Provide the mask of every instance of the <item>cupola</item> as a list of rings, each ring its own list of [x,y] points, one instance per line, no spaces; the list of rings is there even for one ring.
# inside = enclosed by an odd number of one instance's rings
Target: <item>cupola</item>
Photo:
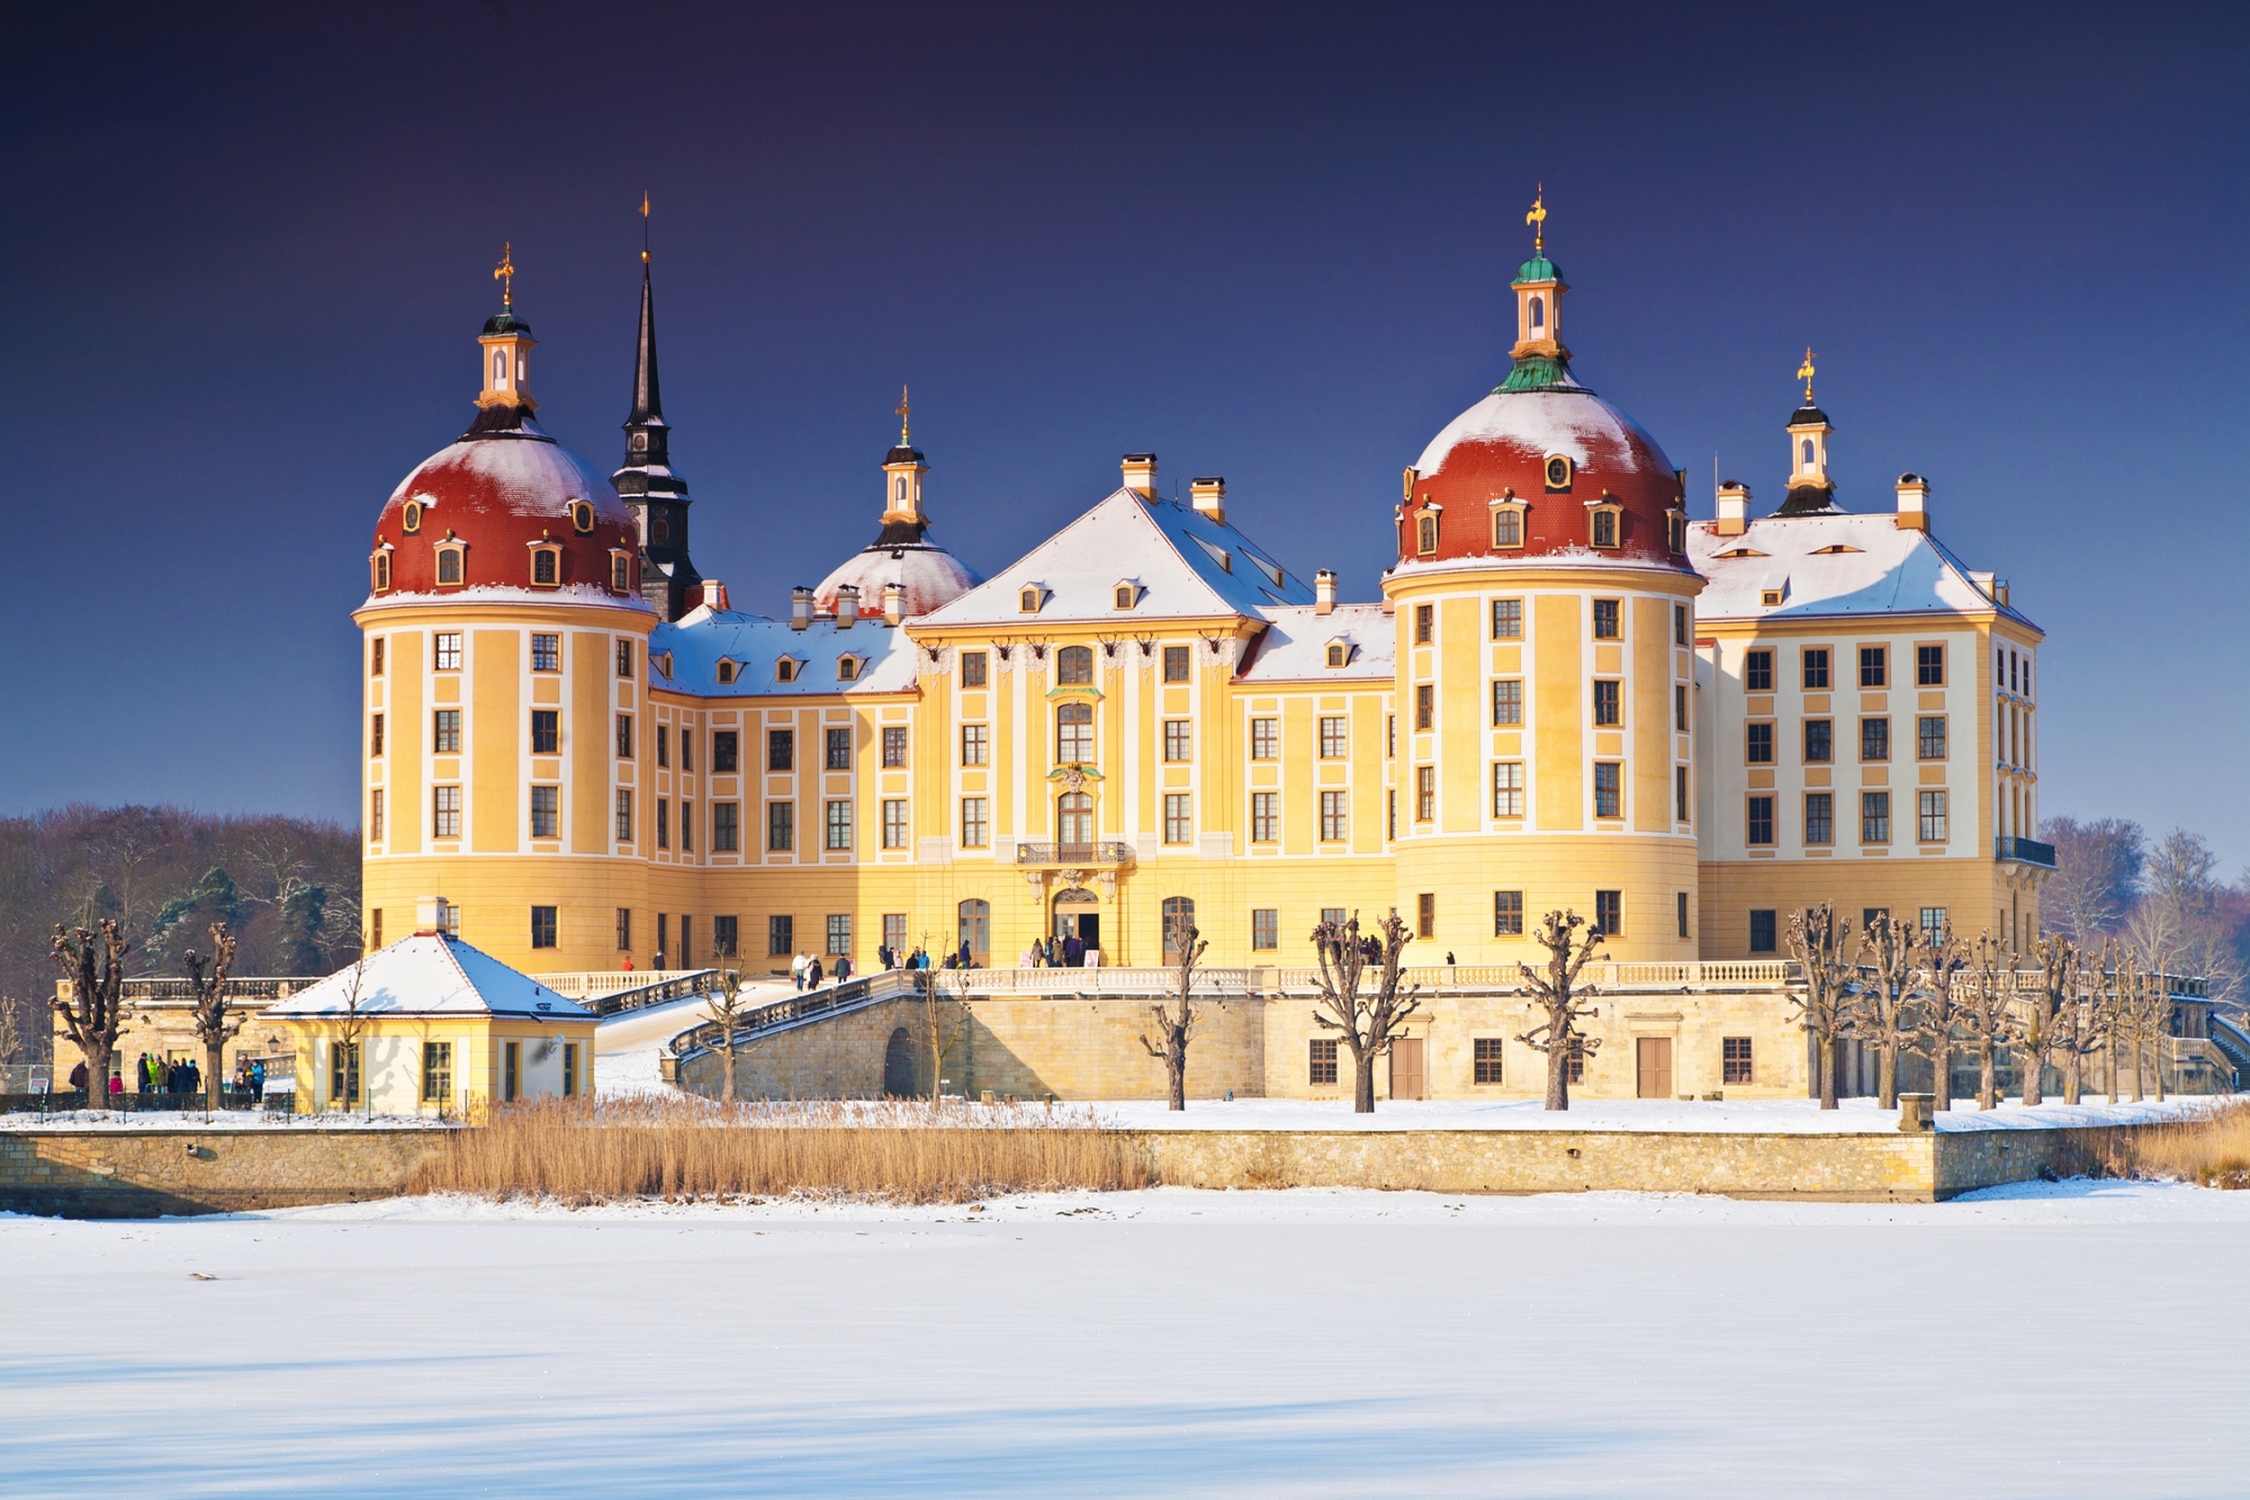
[[[901,401],[895,412],[902,418],[899,441],[887,454],[882,467],[885,474],[885,506],[881,519],[887,533],[893,527],[912,528],[910,540],[920,540],[927,524],[923,508],[923,484],[928,468],[924,455],[912,446],[909,427],[910,407],[907,387],[902,386]]]
[[[477,399],[478,407],[511,406],[536,411],[537,403],[528,392],[528,352],[535,344],[529,325],[515,316],[512,309],[512,242],[505,249],[493,276],[503,284],[503,310],[488,320],[479,339],[483,367],[482,376],[483,387]]]
[[[1804,400],[1787,425],[1791,455],[1791,470],[1787,495],[1775,514],[1783,517],[1836,511],[1834,500],[1835,485],[1829,474],[1827,442],[1833,430],[1828,418],[1815,404],[1813,386],[1814,356],[1809,346],[1797,377],[1805,382]]]
[[[1560,271],[1544,254],[1544,209],[1542,184],[1525,221],[1535,229],[1534,254],[1521,265],[1512,285],[1518,302],[1518,338],[1511,352],[1515,364],[1501,390],[1535,390],[1557,387],[1566,381],[1570,352],[1560,339],[1560,312],[1562,300],[1569,288]]]

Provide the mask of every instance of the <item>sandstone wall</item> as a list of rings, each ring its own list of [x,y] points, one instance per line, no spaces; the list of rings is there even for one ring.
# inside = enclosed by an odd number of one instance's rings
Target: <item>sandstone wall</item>
[[[20,1212],[90,1218],[147,1217],[252,1210],[388,1197],[399,1193],[422,1161],[435,1152],[442,1130],[353,1128],[197,1130],[190,1128],[0,1131],[0,1208]]]

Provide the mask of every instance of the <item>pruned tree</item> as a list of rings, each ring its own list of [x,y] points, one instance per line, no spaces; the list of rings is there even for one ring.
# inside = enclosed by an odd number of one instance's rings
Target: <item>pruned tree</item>
[[[1978,1109],[1991,1110],[1998,1107],[1998,1061],[2004,1048],[2020,1042],[2023,1033],[2013,1008],[2014,963],[2004,948],[1987,933],[1980,936],[1969,949],[1967,969],[1955,989],[1962,1038],[1972,1046],[1979,1060]]]
[[[1922,931],[1917,953],[1921,996],[1919,1024],[1910,1043],[1911,1049],[1931,1062],[1933,1074],[1933,1110],[1946,1111],[1952,1108],[1951,1067],[1953,1053],[1964,1026],[1962,977],[1970,962],[1968,944],[1954,936],[1947,922]]]
[[[2120,1102],[2123,1094],[2123,1070],[2122,1049],[2133,1040],[2135,1029],[2128,990],[2131,949],[2125,943],[2104,939],[2098,966],[2091,976],[2092,994],[2106,1046],[2108,1076],[2107,1095],[2110,1103]],[[2135,1068],[2139,1063],[2136,1049]]]
[[[2078,996],[2080,957],[2077,943],[2060,933],[2047,933],[2034,938],[2034,956],[2040,967],[2039,986],[2022,997],[2025,1002],[2015,1042],[2022,1057],[2021,1101],[2027,1108],[2043,1104],[2044,1069],[2050,1056],[2064,1059],[2065,1087],[2069,1103],[2077,1104],[2080,1031]]]
[[[2049,1023],[2049,1035],[2055,1055],[2060,1059],[2064,1072],[2065,1103],[2075,1105],[2082,1102],[2086,1077],[2086,1060],[2103,1052],[2109,1045],[2095,988],[2098,981],[2083,949],[2072,943],[2064,957],[2043,971],[2043,983],[2061,997]]]
[[[225,921],[214,921],[208,929],[214,950],[208,959],[191,949],[182,958],[193,1000],[192,1020],[206,1055],[205,1084],[207,1114],[218,1111],[223,1082],[223,1047],[238,1034],[245,1018],[229,1004],[228,985],[237,945]]]
[[[1804,1032],[1815,1042],[1820,1109],[1837,1110],[1837,1042],[1852,1025],[1857,969],[1851,946],[1851,924],[1847,918],[1838,918],[1831,903],[1825,902],[1790,914],[1789,948],[1804,973],[1803,985],[1791,988],[1786,995]]]
[[[1200,938],[1198,929],[1190,923],[1178,936],[1178,961],[1175,973],[1174,995],[1178,1008],[1175,1014],[1162,1001],[1151,1006],[1151,1015],[1159,1041],[1152,1041],[1145,1032],[1139,1039],[1147,1053],[1164,1063],[1168,1079],[1170,1111],[1184,1111],[1188,1047],[1197,1015],[1190,998],[1195,967],[1209,944]]]
[[[57,924],[51,942],[51,953],[70,984],[67,998],[58,996],[50,1004],[61,1015],[66,1033],[83,1054],[88,1072],[88,1107],[99,1107],[98,1101],[106,1102],[115,1044],[126,1022],[121,994],[131,947],[119,922],[104,917],[94,932],[80,926],[68,933]]]
[[[1597,929],[1589,929],[1581,940],[1575,932],[1585,922],[1573,911],[1549,911],[1532,938],[1550,953],[1543,973],[1519,962],[1519,972],[1535,1003],[1544,1007],[1547,1016],[1541,1024],[1515,1039],[1547,1055],[1546,1110],[1568,1110],[1569,1065],[1573,1055],[1591,1056],[1599,1049],[1600,1039],[1579,1031],[1576,1023],[1594,1012],[1579,1003],[1600,993],[1594,986],[1579,986],[1579,977],[1586,964],[1596,956],[1604,935]]]
[[[1860,945],[1862,970],[1857,987],[1857,1000],[1845,1034],[1873,1044],[1878,1062],[1877,1084],[1878,1106],[1887,1110],[1897,1108],[1899,1056],[1919,1032],[1920,965],[1916,931],[1894,921],[1887,911],[1879,911],[1868,921]]]
[[[723,1058],[723,1098],[731,1104],[737,1097],[737,1057],[752,1049],[744,1045],[740,1033],[744,1012],[741,972],[728,963],[735,956],[724,941],[713,941],[715,989],[706,989],[706,1011],[717,1029],[713,1045]]]
[[[364,1096],[367,1115],[372,1118],[372,1090],[361,1052],[362,1040],[371,1025],[371,1018],[364,1009],[363,985],[366,957],[363,953],[350,964],[344,992],[344,1003],[336,1022],[336,1035],[333,1045],[339,1053],[332,1065],[332,1073],[344,1079],[342,1106],[348,1110],[356,1094]],[[332,1086],[329,1104],[332,1110],[338,1102]]]
[[[942,991],[939,973],[921,969],[914,978],[920,997],[918,1024],[920,1046],[930,1058],[929,1104],[933,1109],[941,1103],[945,1055],[957,1045],[966,1032],[970,1019],[967,1004],[946,998]],[[927,951],[928,937],[925,933],[922,947]]]
[[[2143,1042],[2147,1045],[2150,1068],[2154,1076],[2156,1098],[2161,1103],[2167,1096],[2163,1049],[2170,1032],[2175,1004],[2167,974],[2153,969],[2136,969],[2132,1009],[2134,1019],[2136,1060],[2135,1069],[2136,1099],[2142,1096],[2139,1054]]]
[[[1319,965],[1316,980],[1320,990],[1313,1018],[1321,1029],[1336,1032],[1352,1053],[1354,1113],[1374,1113],[1374,1066],[1403,1032],[1405,1020],[1419,1009],[1418,987],[1401,991],[1401,954],[1413,937],[1393,908],[1363,943],[1356,911],[1343,924],[1325,920],[1314,927],[1312,937]],[[1374,994],[1362,994],[1368,964],[1377,964]]]

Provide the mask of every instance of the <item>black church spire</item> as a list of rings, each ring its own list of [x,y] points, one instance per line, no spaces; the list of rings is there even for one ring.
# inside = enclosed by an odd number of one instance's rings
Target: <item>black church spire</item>
[[[644,196],[643,282],[631,408],[623,427],[627,440],[624,465],[613,475],[614,487],[638,521],[645,564],[642,571],[644,595],[668,619],[677,619],[687,611],[689,591],[701,580],[688,555],[688,486],[669,466],[669,426],[662,415],[654,318],[650,252],[645,240],[648,203]]]

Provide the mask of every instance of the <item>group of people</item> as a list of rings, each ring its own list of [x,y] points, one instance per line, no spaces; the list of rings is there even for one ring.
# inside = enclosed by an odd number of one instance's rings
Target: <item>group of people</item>
[[[818,957],[799,952],[792,961],[791,972],[796,989],[800,992],[818,988],[826,978],[839,984],[849,981],[854,971],[849,955],[838,955],[833,971],[826,970]]]
[[[1052,937],[1041,941],[1035,940],[1019,961],[1019,968],[1087,968],[1089,956],[1093,956],[1095,964],[1099,963],[1098,950],[1090,950],[1074,932]]]
[[[887,945],[879,946],[878,955],[886,970],[896,969],[928,971],[934,967],[948,969],[968,969],[977,967],[973,950],[965,941],[956,951],[948,952],[941,961],[933,961],[932,957],[924,948],[917,946],[909,953],[902,955]]]
[[[200,1094],[204,1087],[201,1065],[192,1058],[166,1059],[143,1051],[134,1066],[138,1094]],[[261,1095],[264,1087],[265,1066],[263,1060],[239,1060],[229,1091],[239,1094]],[[89,1076],[85,1061],[79,1061],[68,1078],[72,1090],[86,1090]],[[114,1097],[128,1092],[121,1071],[113,1068],[105,1092]]]

